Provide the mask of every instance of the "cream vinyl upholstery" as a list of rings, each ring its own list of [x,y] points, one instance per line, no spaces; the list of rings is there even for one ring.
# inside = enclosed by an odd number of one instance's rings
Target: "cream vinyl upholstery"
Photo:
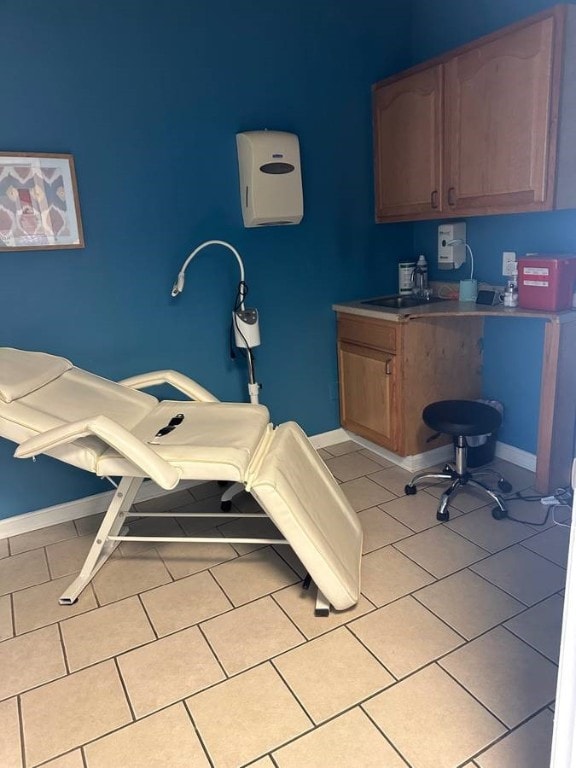
[[[281,540],[227,539],[231,541],[252,541],[290,544],[320,591],[319,601],[343,610],[355,604],[359,598],[362,534],[358,519],[332,475],[297,424],[291,421],[275,428],[270,424],[268,410],[262,405],[219,402],[211,393],[184,375],[174,371],[158,371],[114,382],[81,370],[64,358],[37,352],[0,347],[0,435],[18,444],[14,455],[19,459],[45,454],[104,477],[118,476],[122,479],[79,577],[61,599],[65,605],[74,602],[120,541],[127,539],[125,524],[140,484],[148,477],[167,491],[176,487],[180,480],[212,480],[240,482],[251,492],[285,538]],[[192,400],[160,400],[138,390],[167,382]],[[167,541],[161,537],[145,537],[152,541]],[[204,541],[197,537],[175,541]]]

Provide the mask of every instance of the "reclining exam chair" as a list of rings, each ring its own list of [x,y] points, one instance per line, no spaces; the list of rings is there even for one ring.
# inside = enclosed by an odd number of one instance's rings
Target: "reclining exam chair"
[[[275,428],[270,424],[268,411],[263,405],[222,403],[194,381],[175,371],[159,371],[114,382],[79,369],[66,359],[43,353],[0,347],[0,436],[19,444],[14,456],[24,458],[45,454],[103,477],[122,477],[80,574],[60,598],[60,604],[72,604],[121,541],[207,541],[199,537],[180,538],[128,536],[127,518],[140,485],[148,478],[167,491],[175,488],[180,480],[240,482],[251,492],[285,539],[218,539],[232,543],[290,544],[318,589],[316,614],[327,615],[330,605],[339,610],[353,606],[359,598],[362,534],[358,519],[335,480],[296,422],[288,422]],[[184,401],[160,400],[139,390],[166,382],[192,400]]]

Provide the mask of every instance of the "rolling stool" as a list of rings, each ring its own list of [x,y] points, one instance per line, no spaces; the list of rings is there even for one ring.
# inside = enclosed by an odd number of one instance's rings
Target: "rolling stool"
[[[436,517],[441,522],[449,520],[449,512],[447,508],[450,497],[462,487],[468,485],[477,488],[488,495],[498,505],[492,509],[492,516],[496,519],[501,519],[507,516],[507,511],[500,496],[475,478],[477,475],[491,473],[498,476],[498,488],[505,493],[512,491],[512,486],[496,471],[489,469],[472,472],[468,472],[466,459],[467,449],[466,437],[493,433],[501,424],[502,419],[499,411],[489,405],[480,402],[468,400],[447,400],[432,403],[424,408],[422,417],[427,426],[439,433],[452,435],[455,443],[455,465],[446,464],[441,473],[422,472],[415,475],[405,489],[406,495],[414,495],[417,491],[416,484],[423,479],[452,480],[450,487],[442,494]]]

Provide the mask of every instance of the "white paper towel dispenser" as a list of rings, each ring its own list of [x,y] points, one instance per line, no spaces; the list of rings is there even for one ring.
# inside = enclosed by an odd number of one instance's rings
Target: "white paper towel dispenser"
[[[261,130],[244,132],[236,134],[237,144],[242,214],[245,227],[297,224],[303,219],[303,196],[298,136],[292,133],[276,131]]]

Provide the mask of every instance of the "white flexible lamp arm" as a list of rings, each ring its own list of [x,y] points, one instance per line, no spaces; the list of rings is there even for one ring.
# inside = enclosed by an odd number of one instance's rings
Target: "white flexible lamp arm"
[[[225,241],[217,240],[208,240],[196,247],[185,260],[181,268],[173,285],[171,293],[173,298],[183,292],[185,283],[185,272],[190,262],[200,251],[209,246],[214,245],[220,245],[227,248],[233,253],[237,260],[240,270],[240,282],[244,283],[245,278],[243,262],[237,250],[230,244]],[[240,307],[244,309],[243,300]]]

